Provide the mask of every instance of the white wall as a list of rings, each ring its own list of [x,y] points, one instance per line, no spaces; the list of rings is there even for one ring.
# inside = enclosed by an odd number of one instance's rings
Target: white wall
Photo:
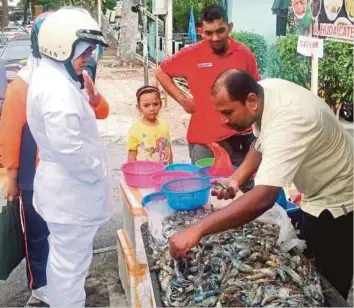
[[[276,15],[273,15],[271,10],[274,0],[228,0],[228,15],[230,22],[234,22],[234,31],[238,31],[241,30],[254,32],[263,35],[269,44],[273,43],[276,39]]]

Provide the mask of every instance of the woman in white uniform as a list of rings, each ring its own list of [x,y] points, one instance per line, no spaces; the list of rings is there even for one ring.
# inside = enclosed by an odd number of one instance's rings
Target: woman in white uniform
[[[27,110],[28,123],[39,149],[40,158],[35,177],[33,205],[47,223],[50,232],[49,241],[49,255],[47,269],[48,291],[50,307],[85,307],[85,297],[84,284],[92,258],[92,245],[94,236],[100,226],[110,219],[111,207],[106,155],[97,127],[96,120],[101,98],[95,89],[91,80],[85,72],[81,77],[88,60],[97,44],[107,45],[97,22],[85,10],[74,8],[59,10],[48,17],[43,23],[39,33],[38,41],[42,59],[38,68],[33,74],[28,93]]]

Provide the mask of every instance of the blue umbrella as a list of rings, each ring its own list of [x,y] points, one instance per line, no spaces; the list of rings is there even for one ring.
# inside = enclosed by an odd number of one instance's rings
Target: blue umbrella
[[[188,40],[189,38],[190,42],[195,43],[197,42],[197,38],[196,31],[195,22],[194,18],[193,7],[191,9],[189,23],[188,36]]]

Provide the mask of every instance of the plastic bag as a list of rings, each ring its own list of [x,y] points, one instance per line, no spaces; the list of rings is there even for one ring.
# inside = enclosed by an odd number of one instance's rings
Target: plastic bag
[[[170,208],[166,200],[153,200],[148,203],[145,207],[147,213],[148,219],[148,224],[149,230],[151,234],[155,241],[161,245],[165,245],[167,243],[167,239],[163,235],[163,229],[162,222],[164,218],[173,214],[174,210]]]
[[[216,143],[211,143],[213,144],[208,144],[208,145],[213,152],[214,156],[214,162],[209,171],[210,176],[229,176],[233,174],[234,170],[228,152],[218,144]]]
[[[291,220],[288,216],[286,212],[282,207],[277,204],[275,204],[272,208],[256,219],[261,222],[278,225],[280,228],[279,239],[278,237],[277,244],[279,245],[280,249],[287,252],[296,247],[302,252],[303,252],[306,247],[306,242],[298,238],[295,230],[291,222]]]
[[[0,280],[6,280],[14,269],[17,267],[25,256],[25,251],[24,236],[22,228],[21,217],[21,209],[22,205],[19,198],[13,202],[8,201],[6,206],[2,207],[2,211],[0,213]]]

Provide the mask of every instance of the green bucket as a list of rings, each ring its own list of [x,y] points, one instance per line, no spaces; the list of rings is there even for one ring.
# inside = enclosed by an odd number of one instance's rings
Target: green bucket
[[[209,167],[213,165],[214,161],[214,158],[203,158],[205,159],[201,159],[197,161],[196,161],[195,165],[201,168],[205,167]]]

